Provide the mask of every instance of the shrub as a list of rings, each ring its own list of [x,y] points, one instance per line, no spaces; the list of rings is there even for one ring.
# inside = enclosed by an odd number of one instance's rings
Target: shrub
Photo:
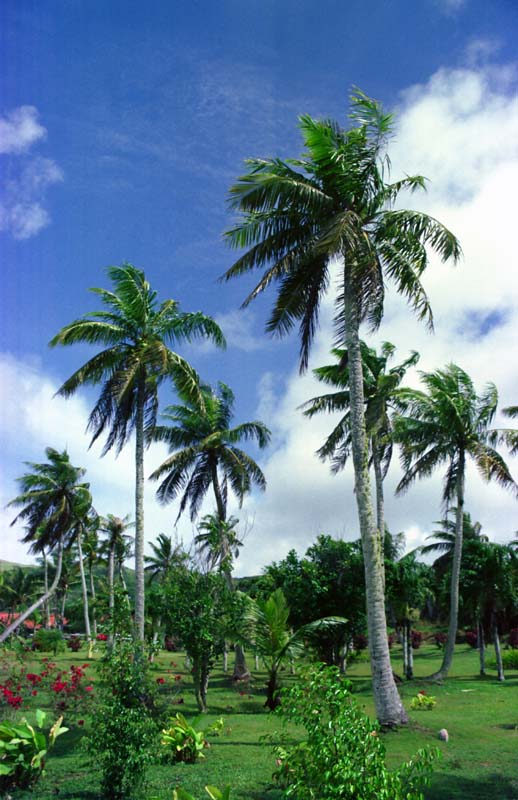
[[[439,649],[443,649],[445,646],[448,638],[446,633],[440,632],[436,632],[434,638],[435,643]]]
[[[116,593],[113,626],[119,633],[112,649],[108,649],[99,666],[101,682],[100,700],[93,715],[91,730],[85,744],[101,771],[101,796],[107,800],[124,800],[137,797],[142,789],[147,765],[151,762],[159,729],[153,719],[155,686],[149,676],[149,666],[141,644],[130,637],[131,623],[124,597]]]
[[[516,649],[518,648],[518,628],[514,628],[510,630],[508,639],[508,643],[511,648]]]
[[[33,645],[34,649],[43,652],[51,652],[55,655],[65,650],[64,636],[60,630],[40,628],[36,631],[33,638]]]
[[[67,640],[67,646],[72,652],[76,652],[80,650],[82,643],[81,638],[78,636],[72,636],[71,638]]]
[[[427,695],[424,691],[420,691],[416,696],[412,698],[410,705],[411,710],[432,710],[435,706],[437,701],[435,697]]]
[[[188,723],[186,719],[181,713],[177,713],[171,721],[171,725],[162,731],[161,743],[165,760],[176,762],[194,763],[199,757],[203,758],[203,750],[207,745],[206,738],[206,732],[196,728],[196,724],[199,718],[196,718],[192,723]]]
[[[287,720],[304,727],[306,731],[306,740],[294,746],[276,748],[278,769],[275,775],[288,797],[295,797],[299,800],[335,800],[338,796],[356,800],[422,800],[421,787],[429,783],[433,760],[439,751],[419,751],[413,759],[394,770],[389,770],[385,763],[385,748],[379,734],[379,729],[358,706],[350,693],[348,684],[341,678],[337,669],[321,665],[307,670],[290,690],[283,692],[283,700],[278,713]]]
[[[52,727],[47,738],[41,730],[47,716],[39,709],[36,713],[37,725],[32,727],[24,717],[18,724],[7,721],[0,723],[0,792],[2,796],[15,789],[19,788],[24,789],[32,787],[44,774],[45,757],[59,735],[64,733],[69,729],[61,727],[62,717],[58,719]]]
[[[397,637],[393,634],[389,634],[388,639],[388,643],[389,649],[391,649],[396,641],[397,641]]]
[[[518,649],[510,649],[502,652],[502,662],[504,670],[518,670]],[[496,668],[496,662],[494,657],[488,659],[487,663],[489,668],[494,669]]]
[[[356,634],[353,639],[353,645],[355,652],[359,652],[366,649],[368,645],[368,641],[367,637],[363,634]]]
[[[478,637],[476,632],[472,630],[466,630],[464,638],[466,644],[473,648],[476,648],[478,643]]]
[[[423,636],[421,632],[416,630],[411,630],[411,641],[412,649],[416,650],[421,647],[422,641]]]

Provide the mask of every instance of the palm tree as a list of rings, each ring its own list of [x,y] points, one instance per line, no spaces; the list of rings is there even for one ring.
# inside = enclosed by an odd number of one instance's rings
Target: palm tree
[[[16,612],[32,600],[36,593],[41,591],[38,573],[21,567],[17,567],[2,574],[2,597],[9,609],[8,620],[13,619]]]
[[[294,632],[290,628],[288,623],[290,608],[281,589],[276,589],[265,601],[248,598],[245,612],[242,623],[241,638],[247,644],[262,658],[268,674],[266,707],[273,711],[279,704],[279,672],[283,662],[287,660],[292,661],[304,651],[305,639],[316,633],[328,630],[332,627],[345,624],[346,620],[340,617],[328,617],[303,625]]]
[[[109,514],[101,520],[99,531],[105,535],[105,537],[101,551],[107,554],[108,564],[108,576],[109,606],[110,622],[113,623],[114,601],[115,565],[117,560],[119,564],[119,575],[121,575],[121,557],[123,563],[131,537],[125,532],[134,526],[134,523],[129,522],[129,514],[122,518]],[[110,633],[110,644],[112,641],[112,633]]]
[[[173,545],[172,537],[168,537],[163,532],[157,535],[157,544],[151,543],[151,548],[153,552],[153,556],[145,556],[145,571],[148,572],[150,582],[157,578],[161,581],[166,580],[174,567],[185,563],[188,558],[187,554],[183,550],[180,544]]]
[[[93,508],[91,502],[84,504],[77,516],[74,528],[74,540],[77,550],[78,564],[80,576],[84,617],[85,631],[86,639],[91,647],[92,638],[87,584],[85,570],[85,559],[83,553],[83,538],[86,537],[91,526],[97,524],[98,515]]]
[[[224,528],[227,521],[227,498],[229,485],[241,505],[245,496],[251,491],[253,485],[264,491],[266,487],[265,477],[256,462],[236,445],[242,441],[255,440],[260,448],[266,447],[270,439],[270,430],[260,421],[245,422],[231,428],[234,406],[234,394],[228,386],[220,382],[216,392],[208,386],[203,386],[199,398],[192,398],[179,392],[184,404],[169,406],[162,416],[174,424],[169,426],[156,426],[151,435],[153,440],[167,443],[173,453],[150,477],[156,480],[166,475],[156,492],[161,503],[170,502],[182,493],[177,520],[189,504],[191,520],[195,519],[205,496],[211,485],[214,493],[218,519]],[[249,674],[241,647],[237,645],[234,676],[242,678]],[[231,588],[231,579],[227,576],[227,582]]]
[[[444,679],[447,675],[452,662],[458,623],[459,583],[463,538],[463,521],[466,462],[470,456],[486,481],[493,479],[506,488],[518,489],[504,460],[494,447],[499,443],[508,439],[512,431],[493,430],[489,428],[497,410],[498,394],[495,385],[489,382],[481,395],[477,396],[471,379],[459,366],[450,363],[445,369],[420,375],[428,392],[408,389],[401,391],[401,401],[407,405],[405,413],[394,417],[394,439],[401,444],[401,457],[404,475],[395,491],[403,494],[417,478],[429,476],[439,466],[447,464],[443,495],[446,506],[454,499],[456,503],[455,538],[451,577],[449,630],[442,665],[434,677]]]
[[[370,450],[370,460],[374,470],[376,498],[376,520],[382,549],[385,530],[383,483],[392,459],[392,443],[391,438],[392,426],[390,413],[397,407],[397,392],[407,370],[418,362],[419,354],[415,351],[402,363],[388,370],[387,366],[396,349],[389,341],[382,344],[380,356],[362,340],[360,344],[363,371],[366,432]],[[317,452],[322,460],[332,459],[332,472],[337,473],[344,468],[351,454],[351,416],[349,382],[348,353],[346,349],[334,349],[333,352],[339,363],[318,368],[312,371],[321,382],[340,388],[335,392],[314,398],[303,404],[304,414],[310,418],[321,412],[339,412],[343,415],[323,445]]]
[[[100,396],[89,417],[88,428],[92,433],[92,443],[106,431],[107,435],[103,455],[113,447],[119,452],[135,430],[135,523],[135,620],[137,635],[142,640],[144,635],[144,514],[143,510],[145,429],[155,425],[158,406],[158,386],[167,376],[171,376],[184,393],[198,395],[197,375],[184,359],[169,349],[168,344],[189,341],[198,336],[210,337],[218,346],[224,346],[224,338],[218,325],[200,312],[181,313],[177,302],[169,299],[157,306],[156,292],[152,290],[142,271],[126,263],[120,266],[109,266],[107,272],[114,285],[114,292],[99,288],[92,289],[101,299],[105,309],[90,313],[64,327],[50,342],[51,346],[84,343],[106,347],[82,366],[63,384],[58,393],[67,397],[85,384],[102,385]]]
[[[49,447],[45,451],[48,461],[44,463],[25,462],[31,470],[17,480],[22,492],[7,505],[22,508],[11,524],[21,520],[25,523],[25,535],[22,539],[23,543],[30,544],[30,553],[56,552],[56,569],[53,582],[47,591],[0,634],[0,643],[7,639],[17,628],[55,593],[60,581],[64,548],[72,541],[78,517],[83,511],[85,506],[91,503],[89,484],[79,482],[85,473],[85,469],[72,466],[67,451],[61,453]]]
[[[232,580],[231,576],[233,561],[238,555],[243,543],[238,537],[235,529],[239,520],[232,516],[225,520],[220,519],[218,514],[206,514],[198,526],[198,532],[194,539],[195,544],[200,555],[204,558],[208,570],[218,569],[224,576],[228,586],[232,589]]]
[[[207,491],[212,487],[218,515],[221,520],[226,520],[228,484],[240,503],[255,485],[264,492],[266,485],[265,477],[256,462],[241,449],[236,446],[240,441],[255,440],[260,448],[266,447],[270,439],[270,431],[263,423],[256,421],[242,423],[234,427],[230,427],[233,415],[234,395],[230,388],[223,383],[218,383],[217,391],[202,385],[199,397],[194,398],[183,392],[178,392],[184,405],[172,405],[166,408],[162,417],[173,425],[156,426],[151,433],[152,440],[167,443],[172,454],[150,477],[154,480],[163,479],[156,493],[161,503],[169,503],[182,494],[177,520],[189,504],[191,521],[195,520]]]
[[[99,543],[98,534],[101,518],[97,515],[90,522],[87,528],[83,542],[83,546],[85,559],[88,566],[88,572],[90,588],[90,593],[92,601],[92,631],[94,638],[97,634],[97,618],[96,607],[97,597],[94,574],[94,567],[99,559]]]
[[[305,370],[318,321],[320,302],[331,282],[331,264],[340,262],[340,286],[336,300],[336,341],[348,350],[351,404],[351,446],[355,477],[355,490],[365,562],[369,638],[374,694],[378,719],[387,726],[407,720],[392,674],[386,629],[383,568],[370,491],[359,328],[366,321],[375,329],[382,319],[385,279],[391,280],[421,318],[432,321],[431,310],[420,278],[428,262],[428,248],[436,251],[443,260],[460,258],[460,248],[454,236],[434,219],[417,211],[395,210],[393,206],[401,191],[424,188],[425,180],[420,176],[409,177],[387,184],[388,160],[383,152],[392,127],[392,116],[383,113],[381,105],[358,91],[352,95],[352,127],[346,131],[333,121],[319,121],[303,115],[300,120],[306,151],[302,159],[285,161],[278,159],[249,159],[249,170],[230,190],[230,207],[243,215],[226,235],[230,246],[247,250],[224,275],[227,280],[264,266],[264,275],[246,299],[244,306],[276,281],[280,287],[266,330],[282,336],[300,322],[300,368]]]

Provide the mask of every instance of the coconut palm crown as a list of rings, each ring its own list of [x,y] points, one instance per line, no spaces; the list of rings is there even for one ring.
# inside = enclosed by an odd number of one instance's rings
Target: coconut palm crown
[[[144,521],[143,499],[144,487],[144,432],[155,424],[158,411],[158,385],[167,378],[172,377],[177,387],[185,394],[199,395],[197,374],[183,358],[171,350],[168,345],[184,343],[198,337],[209,337],[217,346],[224,346],[224,338],[218,324],[200,312],[190,313],[181,312],[176,301],[169,299],[158,305],[156,292],[152,290],[143,272],[129,263],[110,267],[106,270],[114,286],[114,291],[98,288],[91,289],[102,300],[103,310],[91,312],[65,326],[50,342],[51,346],[85,343],[103,348],[64,382],[58,393],[67,397],[85,384],[102,385],[100,395],[89,417],[88,428],[92,433],[92,443],[106,431],[103,455],[114,446],[118,453],[135,430],[135,500],[135,622],[138,635],[143,640],[144,632]]]

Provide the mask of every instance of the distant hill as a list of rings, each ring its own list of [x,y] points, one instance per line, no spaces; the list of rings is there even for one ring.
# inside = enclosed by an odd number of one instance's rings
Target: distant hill
[[[0,558],[0,573],[19,567],[30,570],[38,567],[34,564],[22,564],[14,562],[7,561]]]

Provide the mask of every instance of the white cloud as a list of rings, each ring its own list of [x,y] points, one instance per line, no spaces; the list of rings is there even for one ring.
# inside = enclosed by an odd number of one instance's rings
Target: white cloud
[[[26,547],[18,542],[23,531],[19,525],[9,526],[17,512],[5,508],[6,503],[18,494],[16,479],[25,472],[24,462],[45,462],[45,448],[49,446],[59,450],[68,449],[72,463],[87,468],[86,480],[90,482],[95,507],[99,513],[123,516],[128,512],[133,518],[134,504],[134,445],[131,441],[117,458],[112,452],[100,459],[102,444],[96,444],[89,450],[90,436],[84,433],[90,408],[84,396],[78,395],[66,400],[55,396],[59,384],[43,373],[39,363],[33,360],[20,361],[7,354],[0,354],[0,445],[3,454],[4,470],[2,485],[0,523],[4,523],[1,558],[27,563]],[[161,530],[170,536],[174,531],[174,523],[178,509],[176,505],[161,508],[154,499],[156,485],[145,484],[145,519],[146,541],[153,541]],[[146,476],[166,458],[166,449],[154,444],[146,453]],[[178,528],[178,532],[188,543],[192,536],[192,527],[186,519]]]
[[[441,11],[448,16],[452,16],[460,12],[467,4],[468,0],[434,0],[435,4],[439,9]]]
[[[56,162],[49,158],[25,155],[32,145],[46,136],[46,129],[39,124],[37,109],[31,106],[21,106],[0,119],[0,153],[10,157],[8,176],[0,196],[0,231],[9,232],[16,240],[25,240],[37,234],[50,223],[50,215],[45,206],[46,193],[50,186],[63,180],[63,174]]]
[[[29,149],[34,142],[46,137],[47,131],[38,121],[38,110],[33,106],[20,106],[7,113],[6,115],[0,118],[0,154],[22,153]]]

